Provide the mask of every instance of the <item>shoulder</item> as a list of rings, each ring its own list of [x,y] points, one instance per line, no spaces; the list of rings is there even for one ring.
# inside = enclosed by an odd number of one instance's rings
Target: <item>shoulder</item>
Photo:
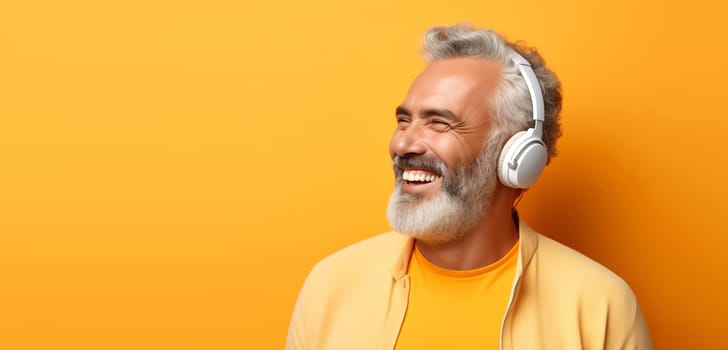
[[[371,258],[374,256],[388,257],[397,255],[404,249],[411,239],[404,235],[394,232],[387,232],[358,242],[341,249],[321,260],[317,265],[318,268],[324,269],[334,267],[339,264],[354,264],[361,263],[363,259],[372,264]]]
[[[312,271],[312,274],[322,275],[337,274],[337,272],[352,272],[352,269],[356,270],[365,269],[357,272],[374,271],[389,271],[398,262],[404,250],[411,249],[411,238],[395,232],[388,232],[353,244],[342,249],[326,257],[316,264]]]
[[[559,342],[561,338],[550,338],[551,334],[568,335],[588,348],[651,348],[649,334],[635,295],[626,282],[615,273],[592,259],[561,243],[528,229],[522,237],[531,249],[527,251],[522,269],[519,301],[522,306],[522,322],[529,324],[538,324],[546,319],[552,332],[544,335],[544,339]]]
[[[398,233],[385,233],[351,245],[336,252],[325,258],[315,265],[305,281],[298,298],[289,330],[289,343],[295,348],[296,344],[303,343],[308,344],[308,348],[344,348],[357,343],[360,348],[374,348],[378,339],[377,335],[383,325],[384,317],[388,312],[390,305],[390,292],[393,286],[395,272],[401,273],[405,271],[413,243],[413,239]]]
[[[405,270],[414,241],[410,237],[394,232],[388,232],[350,245],[324,258],[313,267],[308,276],[306,283],[309,288],[315,289],[318,293],[333,292],[352,289],[361,286],[370,286],[377,285],[391,281],[393,271],[400,265]]]
[[[299,294],[296,309],[300,311],[302,321],[318,334],[318,330],[326,324],[329,330],[337,327],[364,322],[360,318],[374,317],[384,313],[393,281],[393,273],[400,265],[405,272],[412,245],[412,239],[399,233],[392,232],[379,235],[351,245],[334,253],[317,263],[310,272]]]
[[[620,294],[633,294],[625,281],[615,273],[606,267],[581,253],[563,244],[538,233],[538,248],[532,263],[537,264],[540,272],[551,279],[560,281],[572,286],[583,292],[591,291],[604,293],[611,291]]]
[[[536,288],[538,296],[547,296],[552,301],[554,306],[562,310],[571,310],[576,314],[582,315],[582,319],[605,320],[612,324],[612,328],[629,327],[639,320],[639,306],[635,295],[627,283],[619,276],[608,268],[577,251],[561,243],[538,233],[538,247],[528,268],[524,270],[524,279],[530,282],[530,287]],[[604,323],[596,322],[597,328],[603,327]]]

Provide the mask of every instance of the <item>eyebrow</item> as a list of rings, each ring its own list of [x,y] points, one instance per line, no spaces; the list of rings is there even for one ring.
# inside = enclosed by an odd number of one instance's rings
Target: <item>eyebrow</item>
[[[409,117],[411,116],[411,112],[406,108],[402,106],[399,106],[396,108],[395,115],[404,115]]]
[[[452,111],[445,109],[440,109],[432,108],[423,110],[421,114],[425,117],[429,117],[438,116],[453,121],[457,121],[459,120],[456,115]],[[412,113],[406,108],[402,106],[398,106],[396,109],[396,115],[404,115],[410,117],[412,116]]]
[[[445,109],[427,109],[422,112],[423,116],[430,117],[437,116],[442,117],[451,121],[458,121],[458,119],[456,115],[452,111]]]

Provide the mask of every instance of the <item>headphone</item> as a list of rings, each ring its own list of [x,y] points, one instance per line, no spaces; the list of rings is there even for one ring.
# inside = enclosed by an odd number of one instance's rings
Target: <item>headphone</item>
[[[519,189],[526,189],[532,186],[538,178],[545,167],[548,157],[547,149],[542,139],[544,116],[544,102],[539,82],[529,62],[522,56],[513,50],[510,58],[515,63],[526,83],[530,96],[532,104],[534,127],[514,134],[505,144],[500,154],[497,169],[498,176],[501,182],[506,186]]]

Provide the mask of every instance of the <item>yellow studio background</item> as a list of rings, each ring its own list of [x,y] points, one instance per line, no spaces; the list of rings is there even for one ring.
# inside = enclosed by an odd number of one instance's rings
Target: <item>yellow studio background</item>
[[[725,335],[728,237],[726,225],[728,162],[723,139],[728,129],[726,114],[725,10],[720,2],[602,1],[399,1],[375,0],[355,3],[327,0],[303,2],[169,1],[6,1],[0,5],[0,349],[282,349],[294,300],[309,268],[322,257],[348,244],[387,230],[383,212],[393,183],[386,146],[395,125],[393,111],[423,63],[418,55],[421,33],[430,26],[468,20],[537,46],[563,81],[565,97],[561,153],[519,206],[533,227],[586,253],[626,278],[638,295],[658,349],[714,349],[728,347]]]

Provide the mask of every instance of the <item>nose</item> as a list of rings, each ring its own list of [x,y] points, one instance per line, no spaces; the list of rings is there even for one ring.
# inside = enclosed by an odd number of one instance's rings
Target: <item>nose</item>
[[[402,157],[408,157],[425,154],[426,150],[424,139],[423,131],[420,126],[413,124],[404,129],[397,129],[394,134],[390,142],[390,156],[393,157],[396,155]]]

